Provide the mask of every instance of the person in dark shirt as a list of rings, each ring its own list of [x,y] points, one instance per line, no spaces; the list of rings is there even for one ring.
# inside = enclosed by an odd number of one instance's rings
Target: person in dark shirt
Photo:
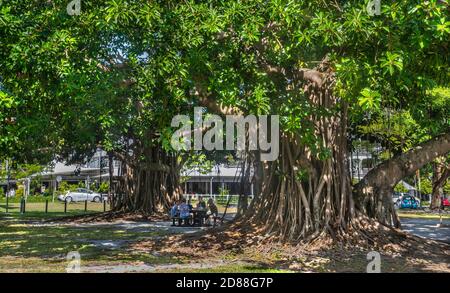
[[[206,204],[202,197],[200,196],[199,195],[199,200],[197,204],[197,209],[202,209],[206,210]]]
[[[213,217],[217,217],[218,215],[218,209],[214,202],[212,198],[211,197],[208,201],[208,204],[209,214],[213,216]]]

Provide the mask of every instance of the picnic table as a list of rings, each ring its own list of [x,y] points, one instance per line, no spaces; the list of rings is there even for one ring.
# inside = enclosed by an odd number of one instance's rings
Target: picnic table
[[[207,210],[205,209],[194,209],[190,212],[193,214],[193,225],[197,225],[202,226],[205,224],[205,220],[208,216],[207,215]]]
[[[194,226],[204,226],[206,225],[205,220],[209,218],[211,216],[206,212],[209,210],[205,209],[201,209],[195,208],[197,209],[192,209],[190,212],[192,216],[187,222],[187,225]],[[182,222],[178,215],[177,217],[172,217],[173,225],[171,226],[176,226],[176,221],[178,221],[178,226],[182,226]],[[214,221],[213,227],[217,226],[216,225],[216,221],[219,219],[218,215],[211,215]],[[190,221],[192,218],[192,222]]]
[[[205,223],[205,219],[208,218],[207,211],[206,209],[193,209],[189,212],[192,216],[184,223],[193,226],[197,225],[202,227]],[[176,221],[178,221],[178,226],[181,226],[182,222],[182,219],[181,219],[178,214],[176,217],[172,217],[173,225],[171,226],[175,226]],[[194,221],[190,222],[191,218]]]

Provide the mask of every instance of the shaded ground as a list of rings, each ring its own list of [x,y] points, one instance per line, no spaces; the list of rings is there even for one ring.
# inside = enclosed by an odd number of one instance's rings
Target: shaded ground
[[[450,243],[450,220],[443,220],[442,222],[444,226],[439,228],[438,225],[441,222],[437,219],[433,219],[411,218],[401,218],[402,229],[405,231],[416,235],[422,237],[431,239],[438,240]]]
[[[374,250],[380,253],[381,259],[382,272],[450,272],[450,246],[442,242],[423,239],[405,232],[376,225],[366,231],[350,232],[349,239],[345,244],[333,242],[329,237],[319,237],[312,242],[295,244],[282,243],[270,237],[265,237],[263,232],[256,227],[247,225],[242,226],[238,223],[224,229],[220,228],[206,231],[206,233],[195,233],[183,235],[174,235],[159,241],[149,240],[140,241],[134,245],[135,249],[143,252],[156,251],[173,255],[183,256],[192,259],[202,259],[215,258],[228,259],[236,261],[242,260],[268,268],[298,272],[366,272],[368,263],[367,254]],[[365,238],[359,237],[361,233],[365,234]]]
[[[204,233],[205,228],[191,228],[171,227],[170,222],[144,220],[130,221],[130,214],[126,220],[103,221],[92,223],[86,223],[80,218],[74,222],[60,221],[56,222],[30,217],[0,217],[0,272],[65,272],[68,262],[66,258],[68,252],[77,251],[81,254],[81,272],[88,272],[365,272],[368,262],[365,257],[372,247],[336,247],[328,246],[328,250],[266,242],[259,238],[247,235],[234,231],[223,233],[220,228]],[[427,245],[419,241],[413,243],[414,249],[422,253],[413,254],[403,247],[382,250],[382,272],[412,272],[449,271],[448,245],[439,247],[444,252],[439,255],[427,251]]]

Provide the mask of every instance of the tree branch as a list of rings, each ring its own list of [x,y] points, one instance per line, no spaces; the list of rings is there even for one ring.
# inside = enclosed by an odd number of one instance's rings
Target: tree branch
[[[426,164],[431,162],[437,157],[442,156],[450,152],[450,132],[447,132],[421,144],[405,153],[397,155],[390,159],[385,161],[369,171],[366,175],[355,187],[356,195],[357,199],[361,200],[368,192],[372,192],[377,190],[389,188],[393,189],[394,187],[401,179],[411,175]]]

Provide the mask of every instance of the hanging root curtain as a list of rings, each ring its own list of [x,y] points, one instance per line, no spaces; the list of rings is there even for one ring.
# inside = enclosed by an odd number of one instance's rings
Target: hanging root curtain
[[[180,166],[175,155],[170,154],[157,147],[145,150],[143,158],[138,161],[122,161],[123,171],[123,175],[119,185],[118,193],[115,197],[113,211],[136,212],[146,214],[152,214],[167,211],[173,201],[179,199],[181,195],[180,182]]]
[[[301,141],[301,137],[294,133],[282,133],[280,139],[280,156],[276,161],[257,164],[261,170],[256,170],[260,181],[258,185],[262,193],[253,201],[244,218],[247,221],[265,227],[267,232],[274,233],[284,239],[295,240],[318,236],[324,232],[334,236],[347,229],[355,216],[354,204],[352,197],[347,155],[347,140],[346,135],[347,113],[347,104],[334,96],[332,90],[335,79],[333,73],[327,73],[320,83],[307,83],[304,88],[305,95],[311,106],[329,110],[330,115],[312,115],[307,119],[314,127],[314,135],[319,138],[322,149],[329,150],[328,156],[323,157]]]

